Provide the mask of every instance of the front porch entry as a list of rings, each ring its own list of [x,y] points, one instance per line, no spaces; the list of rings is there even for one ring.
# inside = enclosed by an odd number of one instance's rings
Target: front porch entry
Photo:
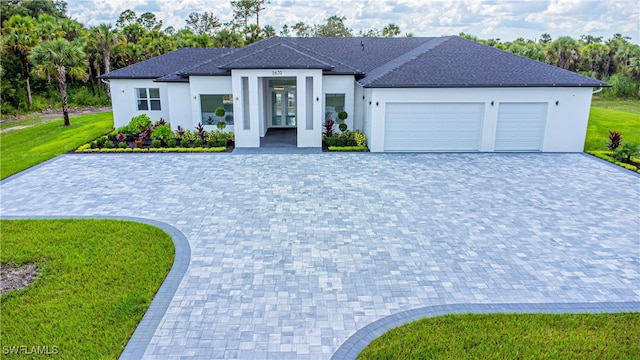
[[[320,100],[322,92],[322,69],[286,69],[282,70],[258,69],[232,69],[232,75],[234,98],[234,114],[239,120],[234,128],[236,139],[236,148],[259,147],[273,147],[277,146],[307,148],[321,148],[322,142],[322,104]]]
[[[273,127],[268,129],[266,135],[260,139],[260,147],[297,147],[297,128]]]

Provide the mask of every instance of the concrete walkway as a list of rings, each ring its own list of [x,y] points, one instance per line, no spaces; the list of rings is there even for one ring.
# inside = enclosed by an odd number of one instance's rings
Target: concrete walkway
[[[164,314],[150,314],[159,317],[156,331],[149,331],[148,344],[136,345],[146,358],[262,358],[329,359],[350,336],[369,324],[425,307],[465,309],[504,304],[521,309],[570,308],[575,303],[592,303],[590,310],[640,310],[640,177],[582,154],[270,154],[242,155],[216,154],[98,154],[90,155],[65,155],[1,183],[1,216],[114,216],[143,218],[167,224],[184,235],[191,249],[190,263]],[[357,352],[344,350],[349,357]]]

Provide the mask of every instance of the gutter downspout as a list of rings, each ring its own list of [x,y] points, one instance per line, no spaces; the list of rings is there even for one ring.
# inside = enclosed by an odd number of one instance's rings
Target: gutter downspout
[[[595,94],[596,94],[602,91],[603,89],[603,87],[598,87],[594,92],[593,90],[592,95]]]

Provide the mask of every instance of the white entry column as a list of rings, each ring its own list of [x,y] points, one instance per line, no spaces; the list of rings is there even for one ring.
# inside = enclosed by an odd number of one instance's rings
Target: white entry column
[[[258,94],[259,84],[257,74],[248,71],[232,70],[232,84],[234,107],[234,113],[237,114],[235,118],[235,147],[260,147],[259,124],[259,107]]]

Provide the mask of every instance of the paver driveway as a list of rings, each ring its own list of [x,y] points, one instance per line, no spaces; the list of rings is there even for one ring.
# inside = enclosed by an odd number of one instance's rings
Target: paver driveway
[[[581,154],[335,154],[291,155],[165,154],[117,155],[65,155],[1,184],[2,216],[88,215],[141,217],[169,223],[185,234],[191,247],[191,263],[144,354],[148,358],[188,357],[219,358],[328,358],[353,332],[385,316],[421,306],[449,304],[611,302],[640,302],[640,178]]]

